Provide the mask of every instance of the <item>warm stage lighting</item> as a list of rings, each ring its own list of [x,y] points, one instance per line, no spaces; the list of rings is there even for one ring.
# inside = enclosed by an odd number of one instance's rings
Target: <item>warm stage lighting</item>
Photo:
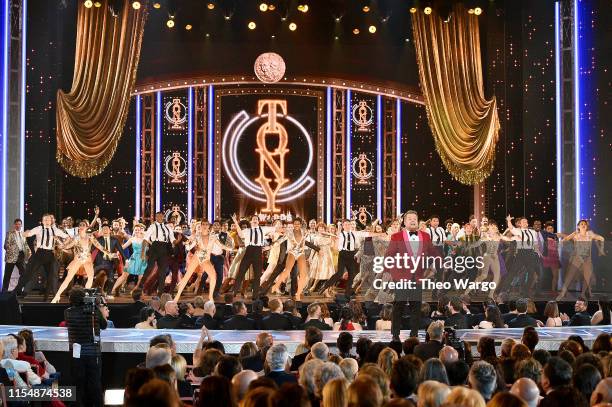
[[[140,9],[141,5],[142,4],[138,1],[133,1],[132,4],[133,9],[137,10]]]
[[[93,1],[91,0],[87,0],[84,2],[84,6],[87,8],[91,8],[93,5]]]
[[[269,4],[268,6],[268,10],[273,11],[274,11],[276,7],[275,6],[274,4]]]
[[[248,27],[250,30],[254,30],[256,27],[256,23],[252,21],[248,23]]]
[[[215,4],[213,2],[209,2],[207,5],[207,7],[209,10],[213,10],[215,8]]]
[[[482,9],[480,7],[476,7],[474,10],[474,14],[477,15],[481,15],[482,13]]]
[[[309,9],[309,8],[308,4],[299,4],[297,8],[299,12],[307,13]]]
[[[94,3],[94,7],[99,8],[100,8],[102,4],[100,3],[102,2],[96,1]]]
[[[377,29],[376,26],[372,25],[371,26],[370,25],[368,29],[369,31],[369,32],[373,34],[376,33]]]
[[[416,7],[411,7],[409,11],[413,14],[416,13],[417,9]]]
[[[174,20],[172,19],[168,19],[166,23],[167,27],[169,28],[173,28],[175,24]]]
[[[432,12],[432,8],[430,7],[426,7],[424,8],[424,12],[426,15],[430,15]]]
[[[357,28],[355,28],[354,30],[353,28],[353,33],[354,35],[358,35],[360,32],[361,31]]]
[[[153,2],[153,6],[155,9],[159,9],[161,8],[161,4],[159,2],[155,2],[154,4]]]
[[[468,8],[468,14],[474,14],[474,9],[470,8],[469,10]]]
[[[189,31],[190,30],[192,29],[192,25],[191,24],[187,24],[185,27],[185,29]]]
[[[265,3],[261,3],[259,6],[260,11],[265,12],[268,10],[268,5]]]
[[[370,7],[366,5],[365,7],[364,5],[362,9],[364,13],[368,13],[370,11]]]
[[[297,28],[297,24],[292,22],[292,23],[289,24],[289,28],[291,31],[295,31]]]

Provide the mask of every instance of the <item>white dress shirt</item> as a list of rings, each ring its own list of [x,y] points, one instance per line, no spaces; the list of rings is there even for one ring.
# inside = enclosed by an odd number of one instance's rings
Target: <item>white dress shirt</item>
[[[69,238],[69,235],[60,229],[55,226],[47,227],[42,226],[38,226],[28,231],[30,232],[23,235],[28,236],[36,235],[36,247],[40,249],[53,250],[54,246],[54,238],[57,237],[65,238]]]
[[[175,239],[173,230],[162,223],[154,222],[149,227],[146,232],[144,236],[144,240],[151,242],[159,242],[172,243]]]
[[[516,228],[514,227],[509,229],[513,236],[513,240],[517,241],[517,247],[520,249],[530,249],[535,250],[539,252],[538,232],[532,229],[526,228],[527,229]]]
[[[350,231],[348,232],[342,231],[338,233],[337,244],[337,248],[340,252],[340,250],[350,251],[354,251],[358,249],[363,238],[368,237],[369,232],[361,231]]]
[[[259,226],[255,228],[251,228],[241,229],[240,236],[246,246],[257,246],[262,247],[266,245],[265,235],[266,235],[275,231],[275,227],[263,227]]]
[[[429,235],[432,241],[432,244],[438,246],[443,245],[445,239],[446,233],[444,228],[443,230],[443,228],[439,226],[435,228],[429,227],[426,228],[426,231]]]

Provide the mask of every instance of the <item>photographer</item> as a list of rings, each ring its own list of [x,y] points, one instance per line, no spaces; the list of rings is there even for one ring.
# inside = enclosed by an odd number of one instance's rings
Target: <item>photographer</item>
[[[74,383],[77,389],[77,405],[102,406],[101,365],[100,338],[100,329],[107,329],[107,322],[99,308],[101,301],[100,297],[95,291],[78,288],[73,288],[69,295],[70,307],[65,310],[65,319],[67,324],[70,352],[72,352],[71,369]]]

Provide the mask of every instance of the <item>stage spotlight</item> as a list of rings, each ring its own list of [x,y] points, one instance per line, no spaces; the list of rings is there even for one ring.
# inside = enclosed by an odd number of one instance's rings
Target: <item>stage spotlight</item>
[[[474,10],[474,14],[477,15],[477,16],[482,14],[482,9],[480,7],[476,7]]]
[[[295,31],[297,28],[297,24],[293,22],[289,24],[289,28],[291,31]]]
[[[252,21],[248,23],[248,27],[250,30],[254,30],[256,27],[256,23],[253,21]]]
[[[87,0],[84,2],[84,6],[87,8],[89,8],[93,7],[93,1],[91,0]]]
[[[261,3],[259,6],[260,11],[265,12],[268,10],[268,5],[265,3]]]
[[[413,14],[417,12],[417,8],[415,7],[411,7],[409,11]]]
[[[356,35],[357,35],[361,32],[360,31],[358,28],[354,28],[353,30],[353,34]]]
[[[141,5],[142,4],[138,1],[133,1],[132,4],[133,9],[137,10],[140,9]]]
[[[275,5],[273,4],[269,4],[268,6],[268,10],[273,11],[276,9]]]
[[[155,2],[154,4],[153,2],[153,6],[155,9],[159,9],[161,8],[161,4],[159,2]]]
[[[369,32],[373,34],[376,33],[377,29],[376,26],[372,25],[370,25],[368,29]]]
[[[193,28],[191,24],[187,24],[185,27],[186,30],[188,31],[192,29]]]
[[[469,10],[468,8],[468,14],[474,14],[474,9],[470,8]]]
[[[410,40],[409,38],[405,38],[405,42],[407,43],[411,41]]]
[[[207,33],[205,34],[206,38],[210,38],[210,33]]]
[[[100,1],[95,1],[94,3],[94,7],[99,8],[100,8],[102,4],[101,3]]]
[[[334,40],[339,40],[339,38],[340,37],[336,36],[335,35]]]
[[[212,2],[208,2],[207,7],[209,10],[213,10],[215,8],[215,4]]]
[[[363,6],[362,10],[364,13],[368,13],[370,11],[370,7],[368,5],[364,5],[366,6]]]
[[[174,20],[171,18],[167,20],[166,24],[168,28],[173,28],[175,24]]]
[[[424,13],[427,15],[430,15],[432,12],[432,8],[428,6],[429,7],[425,7],[424,9]]]
[[[307,3],[303,2],[297,6],[298,11],[302,12],[303,13],[307,13],[309,10],[309,5]]]

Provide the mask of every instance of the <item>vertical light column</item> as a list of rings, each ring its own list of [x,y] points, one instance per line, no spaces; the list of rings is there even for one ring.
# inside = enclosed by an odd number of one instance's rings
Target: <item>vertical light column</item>
[[[187,173],[187,216],[188,220],[192,220],[193,200],[193,110],[193,87],[188,87],[188,136],[187,159],[187,163],[186,167]]]
[[[136,104],[136,121],[135,125],[136,133],[135,145],[136,143],[135,154],[135,174],[136,172],[135,181],[135,214],[136,218],[140,219],[141,213],[141,186],[142,188],[141,179],[141,167],[142,163],[141,140],[142,136],[141,131],[142,120],[141,113],[141,96],[137,95],[135,100]]]
[[[0,236],[4,236],[6,223],[6,197],[5,192],[7,188],[6,179],[7,140],[8,138],[8,108],[9,102],[8,98],[9,54],[9,0],[0,0],[1,14],[0,28],[1,52],[0,56],[2,59],[1,63],[0,82],[1,93],[0,114],[0,139],[2,151],[1,150],[0,164],[2,173],[1,178],[2,184],[0,188]],[[4,268],[4,262],[0,267],[0,278],[3,278]]]
[[[333,153],[332,148],[332,98],[333,96],[331,87],[327,87],[326,92],[326,169],[325,173],[326,185],[326,209],[325,211],[326,223],[331,224],[332,222],[332,157]]]
[[[26,55],[27,49],[26,45],[27,41],[27,0],[22,0],[22,24],[21,47],[21,75],[20,73],[21,101],[20,144],[20,178],[19,183],[20,197],[19,219],[24,219],[25,201],[25,132],[26,96],[26,82],[27,70]]]
[[[346,189],[345,193],[346,197],[346,217],[350,220],[352,217],[352,209],[351,184],[352,170],[351,155],[352,157],[351,144],[351,97],[352,93],[350,89],[347,89],[346,94],[346,163],[345,167],[346,175]]]
[[[563,224],[562,185],[562,124],[561,91],[562,82],[561,75],[561,54],[560,29],[560,3],[558,0],[555,4],[555,95],[556,123],[556,178],[557,206],[556,210],[557,214],[556,230],[561,230]]]
[[[377,219],[382,220],[383,207],[382,196],[382,180],[383,176],[382,165],[383,144],[382,139],[382,96],[378,94],[377,98],[376,121],[376,143],[377,147],[376,154],[376,190],[377,202],[376,213]]]
[[[581,158],[580,109],[580,88],[579,84],[580,80],[580,74],[579,69],[580,65],[579,54],[579,28],[580,21],[579,18],[579,0],[573,0],[574,11],[573,15],[574,19],[573,29],[574,43],[574,114],[575,158],[575,194],[576,204],[575,219],[577,223],[582,218],[581,209],[581,171],[580,164]]]
[[[207,150],[208,148],[207,156],[208,160],[207,177],[207,219],[212,222],[214,219],[214,168],[215,149],[214,142],[214,89],[211,84],[208,88],[208,133]]]
[[[402,175],[401,160],[402,155],[401,142],[401,127],[402,119],[401,100],[398,98],[396,102],[396,209],[397,215],[401,215],[402,211],[401,202],[401,179]]]
[[[161,173],[162,164],[161,151],[162,129],[162,103],[161,92],[157,91],[156,94],[156,122],[155,141],[156,145],[155,154],[155,168],[156,172],[155,177],[155,211],[157,212],[161,210]]]

